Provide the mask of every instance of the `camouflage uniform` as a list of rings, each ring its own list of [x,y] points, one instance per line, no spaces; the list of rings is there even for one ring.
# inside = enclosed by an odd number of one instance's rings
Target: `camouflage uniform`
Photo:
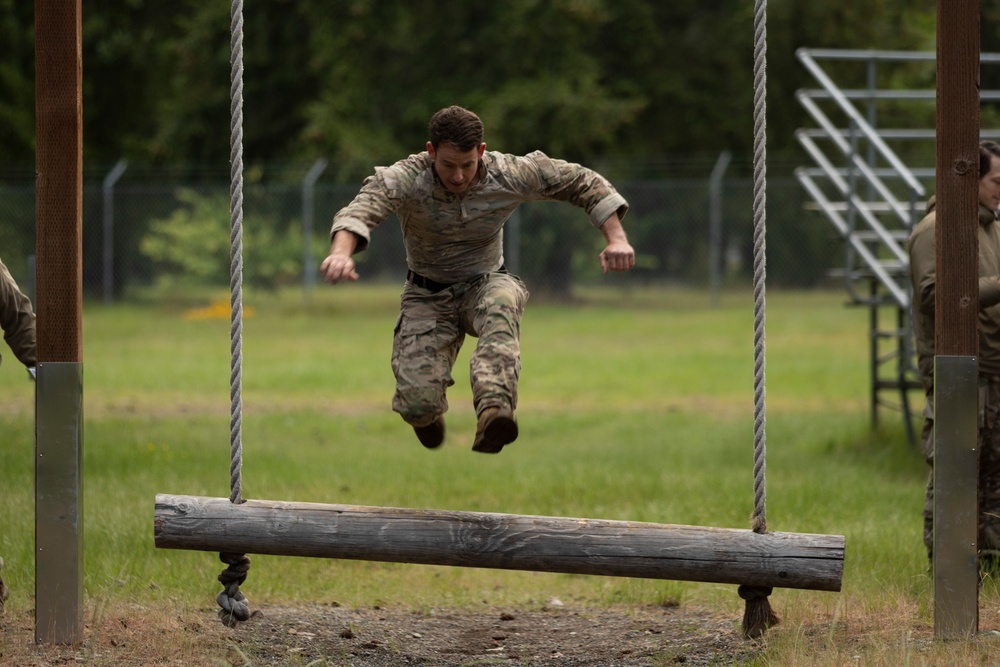
[[[469,365],[476,414],[488,407],[516,407],[520,367],[519,346],[520,321],[529,293],[520,279],[503,270],[503,225],[519,204],[528,201],[565,201],[584,209],[596,228],[615,212],[623,218],[629,205],[605,178],[590,169],[536,152],[521,157],[486,150],[480,160],[476,183],[461,196],[448,191],[437,177],[428,151],[413,155],[388,167],[380,167],[366,180],[355,199],[335,215],[330,237],[344,229],[358,236],[357,253],[368,247],[371,230],[393,212],[400,220],[410,273],[438,284],[427,288],[416,285],[421,281],[412,277],[405,283],[393,342],[392,365],[397,384],[392,406],[409,424],[419,427],[430,423],[447,411],[446,389],[454,383],[450,372],[466,334],[480,338]]]
[[[0,327],[4,332],[4,339],[15,355],[26,367],[33,368],[36,364],[36,339],[35,316],[28,298],[22,293],[5,265],[0,260]],[[4,611],[4,603],[8,596],[8,589],[2,578],[3,561],[0,557],[0,612]]]
[[[996,417],[1000,408],[1000,223],[995,212],[980,204],[978,213],[979,221],[979,353],[978,357],[979,411],[979,532],[980,556],[1000,556],[1000,426]],[[924,542],[930,557],[933,549],[933,426],[934,422],[933,405],[934,321],[936,270],[935,247],[936,214],[933,198],[928,207],[928,215],[914,228],[909,241],[910,269],[914,298],[913,322],[920,370],[927,397],[922,435],[923,454],[931,469],[927,483],[924,512]]]
[[[5,265],[0,260],[0,327],[4,332],[4,339],[15,355],[28,368],[36,366],[36,341],[35,316],[29,299],[22,293]]]

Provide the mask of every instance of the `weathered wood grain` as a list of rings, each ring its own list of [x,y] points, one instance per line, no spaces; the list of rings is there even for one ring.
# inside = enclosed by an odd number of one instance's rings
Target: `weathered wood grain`
[[[844,536],[774,532],[761,535],[747,530],[576,518],[254,500],[233,506],[228,499],[160,494],[155,497],[154,536],[158,548],[364,560],[680,580],[836,591],[841,589],[845,544]]]

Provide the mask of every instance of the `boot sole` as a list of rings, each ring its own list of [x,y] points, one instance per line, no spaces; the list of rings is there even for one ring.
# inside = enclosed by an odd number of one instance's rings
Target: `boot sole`
[[[422,445],[428,449],[435,449],[440,447],[443,443],[445,439],[445,427],[443,421],[439,428],[435,428],[437,425],[437,421],[425,427],[414,427],[414,431]]]
[[[518,436],[518,426],[514,419],[504,416],[496,416],[485,428],[481,436],[474,441],[473,451],[484,453],[499,453],[504,446],[514,441]]]

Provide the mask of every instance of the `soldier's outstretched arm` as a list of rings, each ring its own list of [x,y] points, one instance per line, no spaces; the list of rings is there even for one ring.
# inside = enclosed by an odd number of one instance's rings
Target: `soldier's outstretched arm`
[[[355,263],[352,257],[358,243],[358,238],[354,233],[347,230],[339,230],[334,235],[331,243],[330,254],[323,261],[320,266],[320,273],[328,283],[335,284],[342,280],[354,282],[360,278],[355,269]]]
[[[606,240],[607,245],[600,255],[600,260],[603,273],[607,274],[609,270],[619,272],[627,271],[634,267],[635,261],[635,255],[634,250],[629,243],[617,213],[612,213],[601,226],[601,230]]]

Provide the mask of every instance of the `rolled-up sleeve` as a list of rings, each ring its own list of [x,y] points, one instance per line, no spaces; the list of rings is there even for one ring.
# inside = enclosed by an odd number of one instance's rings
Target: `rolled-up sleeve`
[[[612,214],[617,213],[620,220],[624,218],[629,208],[628,202],[605,177],[593,170],[578,164],[550,157],[540,151],[535,151],[523,158],[529,166],[518,171],[527,176],[527,182],[535,188],[544,198],[568,202],[584,209],[594,226],[599,228]]]
[[[368,247],[371,237],[371,231],[395,210],[393,193],[386,183],[386,172],[392,168],[378,167],[374,175],[366,178],[360,191],[350,203],[335,214],[330,234],[331,238],[339,231],[348,230],[360,238],[354,252],[361,252]]]
[[[616,192],[612,195],[610,195],[603,200],[588,213],[592,223],[599,228],[612,214],[617,213],[619,220],[623,219],[628,210],[628,204],[623,196]]]

